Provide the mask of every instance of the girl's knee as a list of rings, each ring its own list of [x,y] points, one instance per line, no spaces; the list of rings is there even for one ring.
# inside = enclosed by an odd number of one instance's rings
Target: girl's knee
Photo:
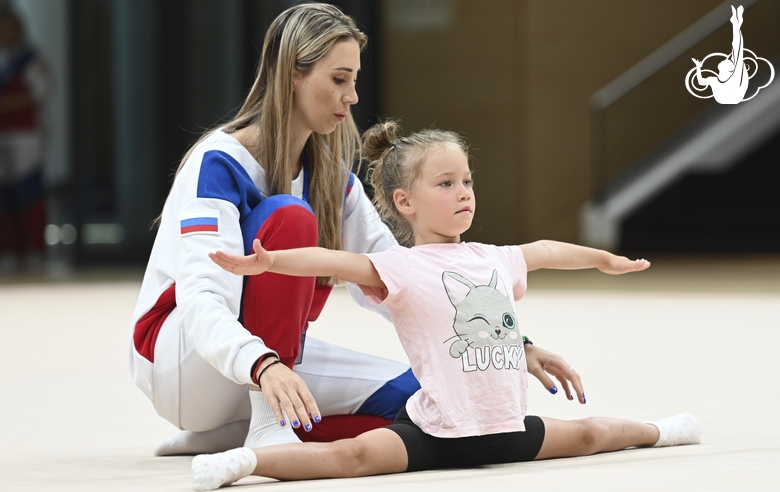
[[[361,440],[352,438],[353,439],[345,439],[333,442],[333,453],[337,463],[339,463],[340,471],[339,476],[346,477],[356,477],[365,475],[365,470],[369,464],[368,461],[368,453],[365,445]]]
[[[599,451],[599,445],[600,439],[605,431],[602,425],[595,419],[588,418],[577,421],[575,441],[582,455],[588,455],[593,454]]]

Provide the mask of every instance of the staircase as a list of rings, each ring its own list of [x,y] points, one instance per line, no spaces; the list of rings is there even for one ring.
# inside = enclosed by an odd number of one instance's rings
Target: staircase
[[[775,80],[752,99],[736,105],[722,105],[711,103],[658,142],[595,187],[594,196],[581,209],[581,241],[592,246],[627,252],[780,252],[780,81]],[[604,175],[604,135],[599,133],[601,118],[610,107],[636,90],[656,73],[690,53],[692,48],[729,20],[730,2],[726,2],[596,94],[592,100],[594,115],[594,176]],[[766,82],[770,73],[759,71],[749,90]],[[774,58],[771,64],[780,69],[780,58]],[[750,22],[751,8],[745,16]],[[742,2],[748,6],[759,2]]]

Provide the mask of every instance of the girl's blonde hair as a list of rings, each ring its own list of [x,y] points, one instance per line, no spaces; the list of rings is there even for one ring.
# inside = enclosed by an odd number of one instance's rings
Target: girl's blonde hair
[[[270,194],[289,194],[297,163],[289,159],[287,150],[291,143],[291,118],[293,99],[293,75],[296,71],[304,75],[339,41],[351,39],[357,41],[362,52],[367,43],[367,37],[357,27],[354,20],[332,4],[308,3],[291,7],[278,16],[270,26],[265,37],[257,77],[244,103],[234,118],[222,126],[228,134],[255,124],[257,130],[257,145],[248,149],[263,167],[266,173]],[[343,220],[342,214],[348,177],[360,148],[360,136],[350,111],[332,133],[325,135],[313,133],[305,144],[310,166],[310,178],[309,203],[318,222],[320,247],[340,250]],[[182,159],[177,174],[197,145],[217,130],[213,129],[201,137]]]
[[[412,191],[420,176],[423,163],[428,155],[444,146],[450,145],[460,150],[468,157],[468,145],[460,135],[454,132],[434,129],[428,129],[417,132],[405,137],[399,137],[401,130],[399,122],[395,120],[388,120],[373,126],[366,131],[363,138],[364,157],[369,163],[370,182],[374,190],[374,204],[381,218],[388,226],[402,246],[410,247],[414,245],[414,238],[412,229],[401,213],[395,207],[393,195],[396,190]]]

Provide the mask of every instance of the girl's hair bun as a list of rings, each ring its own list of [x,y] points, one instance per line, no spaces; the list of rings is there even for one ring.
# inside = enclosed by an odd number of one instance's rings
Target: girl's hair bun
[[[387,120],[374,125],[365,132],[363,139],[363,151],[366,159],[370,162],[380,160],[393,145],[397,135],[400,130],[400,124],[395,120]]]

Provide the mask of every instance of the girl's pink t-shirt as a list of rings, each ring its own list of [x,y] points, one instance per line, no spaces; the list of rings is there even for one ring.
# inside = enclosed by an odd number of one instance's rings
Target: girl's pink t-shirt
[[[408,401],[406,407],[412,421],[428,434],[439,437],[459,437],[523,431],[527,404],[527,371],[524,348],[513,303],[524,295],[527,287],[527,268],[520,246],[500,247],[475,243],[417,245],[411,249],[395,246],[384,252],[367,254],[385,284],[387,289],[361,287],[371,302],[386,305],[421,388]]]

